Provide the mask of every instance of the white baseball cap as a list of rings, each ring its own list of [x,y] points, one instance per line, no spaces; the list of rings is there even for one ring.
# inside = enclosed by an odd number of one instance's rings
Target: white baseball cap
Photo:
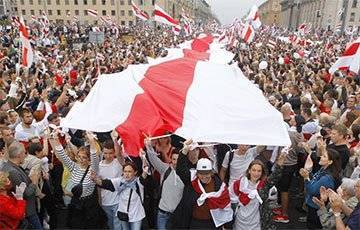
[[[196,166],[196,170],[199,171],[211,171],[212,169],[212,164],[210,160],[206,158],[203,158],[199,159]]]

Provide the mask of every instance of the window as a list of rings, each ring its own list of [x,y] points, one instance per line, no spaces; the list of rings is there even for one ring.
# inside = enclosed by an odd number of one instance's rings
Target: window
[[[350,19],[349,20],[350,22],[354,22],[355,20],[355,14],[353,11],[350,15]]]
[[[51,0],[47,0],[47,5],[51,5]]]
[[[69,0],[65,0],[65,5],[69,5]]]
[[[125,5],[124,0],[120,0],[120,5],[124,5],[124,3]]]
[[[106,10],[102,10],[102,15],[105,16],[106,16]]]
[[[133,15],[133,11],[131,10],[129,10],[128,13],[129,16],[132,16]]]
[[[114,6],[115,4],[115,0],[111,0],[111,5]]]
[[[120,13],[121,16],[125,16],[125,11],[123,10],[121,10]]]
[[[129,21],[128,23],[130,27],[131,26],[133,25],[133,21]]]
[[[88,11],[86,10],[84,10],[84,14],[85,16],[88,15]]]
[[[121,25],[125,25],[125,21],[121,21]]]
[[[48,14],[49,16],[52,15],[52,10],[48,10]]]
[[[102,0],[102,5],[105,5],[106,4],[106,0]]]
[[[115,10],[111,10],[111,15],[114,16],[116,15]]]
[[[42,4],[42,0],[38,0],[38,5],[41,5]]]
[[[152,0],[152,5],[155,5],[155,0]]]
[[[70,24],[70,20],[67,20],[67,24]]]
[[[29,0],[29,4],[32,5],[33,5],[33,0]]]
[[[96,0],[92,0],[92,4],[95,5],[96,5]]]
[[[139,5],[143,5],[143,0],[139,0]]]
[[[87,0],[83,0],[83,4],[86,5],[87,5]]]
[[[78,0],[74,0],[74,5],[78,5]]]
[[[75,10],[75,15],[79,16],[77,15],[79,15],[79,10]]]
[[[42,15],[42,10],[39,10],[39,15]]]
[[[36,15],[35,14],[34,10],[30,10],[30,14],[32,15]]]
[[[60,5],[60,0],[56,0],[56,5]]]
[[[22,10],[22,15],[26,15],[26,10]]]
[[[61,10],[57,10],[57,15],[61,16],[59,15],[61,15]]]
[[[128,0],[128,5],[132,5],[132,0]]]
[[[357,0],[353,0],[352,4],[352,8],[356,8],[357,6],[357,2],[358,4]]]
[[[22,5],[24,5],[24,0],[21,0],[20,3]]]

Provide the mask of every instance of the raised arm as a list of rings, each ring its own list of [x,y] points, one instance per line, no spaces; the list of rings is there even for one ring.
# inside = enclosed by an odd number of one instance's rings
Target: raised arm
[[[76,163],[70,159],[68,155],[65,152],[62,146],[59,141],[57,135],[59,134],[55,133],[51,136],[53,137],[49,139],[49,142],[52,147],[53,151],[55,151],[56,156],[62,161],[69,170],[70,172],[74,170]]]
[[[169,165],[161,161],[159,157],[157,155],[151,144],[151,141],[149,140],[145,140],[146,151],[148,158],[150,162],[153,166],[160,174],[164,174],[167,169],[169,166]]]

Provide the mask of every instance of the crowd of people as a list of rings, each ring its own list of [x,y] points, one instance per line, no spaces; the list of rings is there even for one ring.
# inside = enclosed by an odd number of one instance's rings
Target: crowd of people
[[[275,222],[285,224],[295,220],[289,218],[291,188],[294,184],[303,200],[302,212],[307,213],[301,220],[305,222],[308,229],[360,229],[360,150],[359,146],[360,122],[360,99],[359,74],[339,70],[332,75],[327,71],[354,36],[337,34],[330,31],[318,31],[304,35],[312,44],[299,44],[281,39],[295,33],[274,27],[262,27],[251,44],[244,43],[240,38],[237,45],[223,45],[227,49],[235,54],[231,64],[236,63],[247,78],[259,87],[272,105],[282,113],[291,141],[290,147],[237,145],[226,143],[203,147],[175,135],[144,140],[145,147],[138,157],[129,157],[123,150],[121,140],[116,131],[96,134],[80,130],[61,128],[60,123],[76,101],[82,101],[90,91],[100,74],[120,72],[132,64],[147,63],[148,58],[167,56],[167,48],[175,47],[191,37],[177,36],[170,30],[160,27],[141,26],[115,33],[105,29],[105,41],[101,44],[91,44],[86,38],[91,27],[73,26],[52,26],[46,38],[34,28],[32,43],[35,54],[34,64],[28,69],[19,67],[19,42],[17,29],[4,27],[1,32],[0,61],[0,136],[0,229],[55,229],[60,226],[59,211],[66,211],[66,228],[77,229],[138,229],[145,228],[168,229],[276,229]],[[205,32],[212,33],[221,32],[213,25],[211,30],[204,28]],[[276,47],[268,46],[269,38],[276,41]],[[260,68],[260,63],[265,61],[268,65]]]

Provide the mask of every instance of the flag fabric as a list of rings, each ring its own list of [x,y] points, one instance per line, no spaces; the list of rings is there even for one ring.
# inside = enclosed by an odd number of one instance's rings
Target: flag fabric
[[[37,22],[37,17],[35,15],[31,15],[31,18],[32,20]]]
[[[19,30],[20,34],[20,38],[22,46],[22,54],[21,61],[22,65],[28,68],[31,67],[33,60],[33,51],[31,46],[29,32],[26,26],[22,17],[21,17],[19,22],[20,22]]]
[[[83,102],[76,102],[66,117],[62,121],[62,126],[71,128],[101,132],[106,132],[116,128],[124,143],[125,153],[134,156],[138,156],[139,150],[144,146],[143,141],[145,136],[153,136],[158,129],[165,127],[169,131],[186,138],[191,138],[196,142],[210,142],[281,146],[290,144],[287,130],[283,122],[282,115],[266,100],[261,91],[244,76],[239,68],[226,64],[233,58],[233,54],[223,49],[223,44],[214,43],[211,35],[180,44],[178,48],[168,49],[168,56],[163,58],[149,59],[149,64],[131,65],[123,72],[111,74],[99,78]],[[214,91],[219,92],[213,95]]]
[[[251,9],[249,14],[248,17],[248,21],[250,22],[254,29],[259,29],[261,27],[261,23],[259,15],[258,7],[255,4]]]
[[[78,17],[74,15],[73,18],[74,21],[78,21]]]
[[[190,21],[184,20],[184,29],[186,36],[190,36],[192,33],[192,29]]]
[[[100,32],[101,31],[99,27],[95,26],[93,28],[92,26],[92,31],[95,32]]]
[[[12,16],[12,23],[14,27],[20,27],[20,20],[18,16]]]
[[[252,26],[253,25],[248,24],[246,25],[245,26],[245,27],[242,32],[241,38],[247,43],[251,43],[253,40],[255,36],[255,32]]]
[[[154,16],[154,20],[158,22],[160,22],[171,26],[175,26],[179,24],[179,22],[178,21],[174,19],[168,14],[159,6],[155,4]]]
[[[97,17],[98,15],[98,14],[97,10],[87,9],[88,15],[92,16],[93,17]]]
[[[179,35],[181,30],[181,27],[179,26],[174,26],[173,25],[172,30],[175,35]]]
[[[131,2],[132,6],[132,10],[134,15],[139,18],[143,20],[147,20],[149,19],[149,15],[148,15],[137,7],[135,3],[133,1]]]
[[[329,71],[332,75],[336,70],[348,70],[357,74],[359,73],[360,69],[360,38],[357,39],[357,40],[350,44],[350,45],[345,51],[342,56],[338,58],[338,59],[329,70]]]
[[[273,40],[269,39],[267,46],[271,48],[271,49],[275,49],[276,47],[276,42]]]

